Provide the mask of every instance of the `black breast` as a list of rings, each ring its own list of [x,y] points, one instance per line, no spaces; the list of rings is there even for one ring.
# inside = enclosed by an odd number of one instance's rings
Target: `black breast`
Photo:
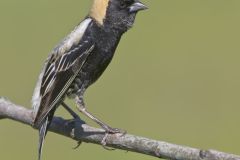
[[[91,52],[79,73],[74,82],[69,89],[68,94],[69,95],[74,95],[81,90],[85,90],[86,88],[92,84],[100,77],[107,67],[111,61],[118,44],[121,37],[120,33],[109,30],[105,30],[101,27],[99,27],[94,21],[88,29],[85,35],[83,36],[82,41],[87,38],[85,37],[84,36],[89,35],[93,38],[92,40],[94,43],[94,48],[92,52]]]

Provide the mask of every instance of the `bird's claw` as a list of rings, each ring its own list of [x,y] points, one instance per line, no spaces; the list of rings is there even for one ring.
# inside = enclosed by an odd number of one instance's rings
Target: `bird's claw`
[[[116,150],[114,148],[110,148],[106,146],[107,144],[107,142],[106,141],[109,134],[122,134],[120,135],[121,137],[124,136],[127,132],[126,131],[116,128],[107,127],[106,126],[105,131],[106,129],[105,134],[101,142],[103,148],[107,150],[111,150],[109,151]]]
[[[77,145],[71,149],[77,150],[75,149],[79,148],[82,143],[82,141],[78,141]]]
[[[106,140],[108,135],[110,134],[107,132],[106,132],[101,142],[103,148],[110,151],[115,150],[114,148],[110,148],[106,146],[107,144]]]
[[[124,136],[126,133],[126,131],[116,128],[112,128],[108,126],[103,128],[105,129],[104,130],[108,133],[113,134],[122,133]]]

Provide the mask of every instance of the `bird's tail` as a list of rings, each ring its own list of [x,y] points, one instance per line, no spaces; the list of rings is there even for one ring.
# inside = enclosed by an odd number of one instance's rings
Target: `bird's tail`
[[[40,127],[39,132],[39,139],[38,154],[38,160],[41,160],[42,151],[43,145],[47,131],[48,125],[48,117],[45,118],[47,119],[45,119]]]

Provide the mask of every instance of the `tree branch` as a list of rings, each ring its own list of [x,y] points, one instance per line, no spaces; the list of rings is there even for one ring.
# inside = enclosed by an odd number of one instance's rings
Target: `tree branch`
[[[149,155],[160,158],[176,160],[240,160],[240,156],[235,155],[221,152],[213,150],[203,150],[182,146],[161,141],[158,141],[146,138],[128,134],[124,135],[118,134],[110,134],[106,139],[107,146],[119,149],[136,152]],[[69,123],[69,120],[65,120],[59,117],[54,117],[54,118],[49,129],[49,131],[71,138],[77,141],[87,142],[101,145],[101,142],[105,134],[104,130],[91,127],[84,123],[80,120],[73,123]],[[14,104],[8,100],[0,97],[0,119],[8,118],[31,126],[33,117],[32,115],[32,111],[21,106]]]

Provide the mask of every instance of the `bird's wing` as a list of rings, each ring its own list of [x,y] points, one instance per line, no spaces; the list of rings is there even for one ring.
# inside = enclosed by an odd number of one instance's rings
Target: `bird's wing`
[[[56,106],[59,101],[63,96],[77,75],[81,69],[82,66],[85,62],[89,54],[90,54],[94,47],[94,45],[90,43],[86,43],[84,47],[79,48],[63,55],[54,60],[50,58],[50,63],[48,63],[43,76],[42,81],[40,92],[41,100],[36,117],[35,116],[34,124],[40,124],[42,121],[53,108],[55,106]]]
[[[48,114],[59,102],[63,97],[65,93],[81,69],[87,58],[91,52],[94,48],[94,42],[92,42],[90,37],[84,37],[80,40],[78,39],[78,45],[75,40],[79,37],[74,37],[75,39],[71,38],[76,35],[72,32],[67,39],[64,40],[60,46],[55,49],[46,62],[41,80],[40,88],[39,90],[41,99],[37,111],[33,125],[35,126],[39,126]],[[78,32],[76,27],[74,32]]]

